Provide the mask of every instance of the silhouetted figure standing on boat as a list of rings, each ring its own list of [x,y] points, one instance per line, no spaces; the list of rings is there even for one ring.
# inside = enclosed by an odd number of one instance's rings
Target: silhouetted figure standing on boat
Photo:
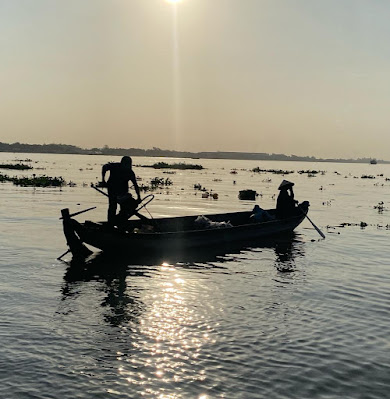
[[[286,218],[294,215],[296,207],[297,202],[294,198],[293,185],[295,184],[286,180],[283,180],[279,187],[280,192],[277,199],[276,212],[278,219]]]
[[[108,188],[109,205],[108,212],[108,223],[113,226],[116,221],[116,215],[117,205],[119,202],[121,208],[118,216],[121,221],[126,220],[131,213],[131,211],[136,209],[137,205],[141,200],[139,187],[134,173],[132,169],[132,159],[128,156],[124,156],[119,163],[108,163],[102,166],[102,184]],[[137,196],[137,200],[134,199],[129,192],[128,182],[130,181],[133,183]],[[106,172],[111,172],[107,181],[105,180]]]

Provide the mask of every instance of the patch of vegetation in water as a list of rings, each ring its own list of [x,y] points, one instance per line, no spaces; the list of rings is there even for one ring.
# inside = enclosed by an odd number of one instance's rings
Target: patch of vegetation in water
[[[266,173],[264,172],[270,173],[284,175],[286,175],[294,173],[294,171],[285,170],[271,169],[262,169],[258,167],[256,167],[252,169],[251,172],[258,173]]]
[[[208,190],[199,183],[193,185],[194,190],[197,190],[205,192]]]
[[[22,163],[17,163],[19,164],[0,164],[0,169],[4,169],[21,170],[25,170],[34,169],[30,166]]]
[[[152,179],[151,178],[149,185],[141,184],[139,187],[141,192],[142,191],[146,192],[148,191],[152,191],[170,186],[173,184],[172,180],[168,178],[165,179],[160,177],[156,177]]]
[[[193,164],[179,163],[169,164],[165,162],[157,162],[159,163],[155,163],[152,165],[138,165],[142,167],[147,167],[157,169],[170,169],[187,170],[191,169],[192,170],[200,170],[204,169],[202,165],[197,164]]]
[[[61,177],[52,177],[44,175],[43,176],[23,177],[20,178],[16,177],[12,178],[12,182],[17,185],[24,187],[61,187],[65,185],[65,180]]]
[[[7,175],[0,174],[0,183],[9,182],[10,180],[9,176]]]
[[[11,182],[15,185],[25,187],[61,187],[65,185],[65,180],[61,177],[50,177],[45,175],[41,176],[37,176],[33,175],[32,177],[8,177],[10,176],[0,174],[0,182]]]
[[[301,174],[315,175],[320,173],[324,175],[325,173],[325,171],[311,170],[301,170],[296,173]]]
[[[13,161],[18,162],[32,162],[32,159],[28,158],[24,159],[16,159]]]
[[[387,210],[384,205],[384,202],[382,201],[380,201],[377,205],[373,206],[375,207],[373,208],[378,210],[378,213],[383,213],[384,210]]]

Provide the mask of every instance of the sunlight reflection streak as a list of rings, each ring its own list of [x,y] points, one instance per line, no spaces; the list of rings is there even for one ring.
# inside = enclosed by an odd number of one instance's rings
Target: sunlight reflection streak
[[[131,357],[121,351],[116,352],[118,363],[117,372],[126,383],[138,387],[139,395],[147,397],[153,394],[153,397],[183,399],[181,394],[168,392],[176,384],[205,381],[207,376],[202,355],[206,346],[213,344],[212,334],[214,330],[203,314],[199,314],[198,308],[194,302],[199,293],[199,286],[192,287],[192,280],[185,279],[175,266],[165,263],[160,266],[156,284],[149,296],[150,302],[146,312],[133,329],[136,337],[130,344],[139,357]],[[208,396],[201,395],[197,398]]]
[[[180,140],[181,120],[181,109],[180,73],[179,41],[178,32],[178,14],[177,9],[176,2],[172,8],[173,18],[173,96],[174,130],[176,145],[178,145]]]

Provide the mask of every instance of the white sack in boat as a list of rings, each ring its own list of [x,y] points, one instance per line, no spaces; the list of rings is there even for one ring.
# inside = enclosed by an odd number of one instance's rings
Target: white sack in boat
[[[233,225],[229,222],[231,221],[225,222],[226,221],[220,222],[215,222],[202,215],[196,218],[194,222],[196,227],[198,228],[207,229],[213,229],[229,227],[233,227]]]

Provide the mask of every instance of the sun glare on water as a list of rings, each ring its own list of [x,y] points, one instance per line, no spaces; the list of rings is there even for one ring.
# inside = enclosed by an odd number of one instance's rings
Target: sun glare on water
[[[166,2],[171,3],[178,3],[182,1],[183,0],[165,0]]]

